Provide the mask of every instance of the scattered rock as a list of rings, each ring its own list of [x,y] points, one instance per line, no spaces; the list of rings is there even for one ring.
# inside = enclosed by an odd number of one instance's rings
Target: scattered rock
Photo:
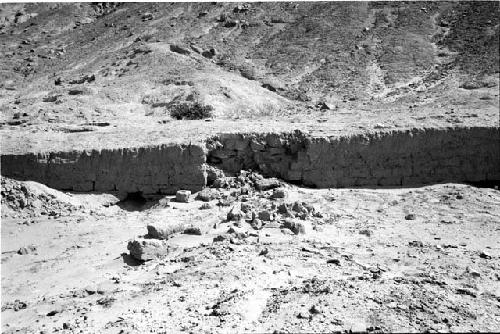
[[[110,308],[113,303],[117,299],[111,296],[107,296],[102,298],[101,298],[96,301],[97,304],[102,306],[105,308]]]
[[[28,308],[27,307],[27,303],[19,300],[20,299],[17,299],[13,302],[9,302],[2,306],[1,310],[3,313],[3,311],[8,309],[12,309],[17,312],[17,311]]]
[[[101,295],[105,294],[105,291],[94,285],[90,285],[86,287],[85,286],[84,291],[89,295],[99,294]]]
[[[188,49],[178,45],[173,44],[171,45],[170,46],[170,51],[184,55],[189,55],[190,53],[190,51]]]
[[[36,253],[37,249],[38,248],[34,245],[28,245],[30,246],[22,247],[17,251],[17,254],[21,255],[25,255],[29,254]]]
[[[144,21],[149,21],[154,19],[154,17],[152,13],[148,12],[145,13],[141,15],[141,20]]]
[[[184,203],[188,203],[190,199],[191,193],[191,191],[187,190],[178,190],[176,193],[176,201],[179,202]]]
[[[207,188],[202,190],[197,194],[196,199],[199,200],[206,202],[209,202],[217,198],[217,192],[213,189]]]
[[[352,324],[350,329],[350,333],[366,333],[367,331],[366,325],[364,323],[358,322],[353,324]]]
[[[242,4],[244,5],[239,5],[234,8],[233,11],[235,13],[243,13],[248,11],[250,7],[250,4]]]
[[[273,190],[273,194],[272,194],[271,198],[277,199],[286,198],[287,196],[287,192],[285,188],[281,187]]]
[[[95,75],[93,74],[89,74],[91,75],[83,75],[76,79],[71,80],[70,79],[69,84],[80,84],[89,83],[95,81]]]
[[[367,229],[362,229],[364,230],[360,230],[359,233],[359,234],[364,235],[368,237],[371,237],[373,233],[371,230]]]
[[[286,219],[283,224],[282,226],[291,230],[293,233],[298,234],[306,234],[308,229],[305,222],[290,219]]]
[[[472,297],[476,298],[477,296],[476,292],[469,288],[457,288],[456,291],[457,294],[466,295],[468,295]]]
[[[202,51],[202,56],[206,58],[211,59],[216,55],[217,55],[217,52],[215,48],[210,48],[210,49],[206,51]]]

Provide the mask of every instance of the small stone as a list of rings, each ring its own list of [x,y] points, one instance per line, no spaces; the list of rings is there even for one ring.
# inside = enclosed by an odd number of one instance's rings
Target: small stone
[[[255,181],[255,186],[257,190],[264,191],[269,190],[280,187],[281,185],[280,181],[278,179],[272,178],[268,178],[270,179],[262,179]]]
[[[367,329],[365,324],[360,322],[358,322],[351,325],[350,332],[353,333],[366,333]]]
[[[367,229],[362,229],[364,230],[359,231],[359,234],[364,235],[368,237],[371,237],[373,233],[372,231]]]
[[[251,224],[252,228],[256,229],[257,230],[261,229],[263,225],[263,223],[260,219],[256,218],[252,220]]]
[[[305,312],[300,312],[297,314],[297,318],[302,319],[310,319],[310,314],[309,314]]]
[[[47,316],[53,316],[61,312],[61,310],[57,309],[55,310],[53,310],[47,313]]]
[[[291,215],[291,212],[288,207],[285,203],[280,203],[282,204],[278,205],[277,210],[278,213],[286,215]]]
[[[25,255],[33,253],[35,253],[37,250],[36,246],[32,245],[28,245],[30,246],[22,247],[17,251],[17,254],[21,255]]]
[[[28,308],[26,303],[21,301],[18,299],[17,298],[14,302],[12,307],[15,312],[16,310],[16,312],[20,310]]]
[[[213,208],[211,207],[213,206],[209,203],[203,203],[200,207],[199,209],[201,210],[205,210]]]
[[[172,44],[174,45],[170,45],[170,51],[184,55],[189,55],[190,53],[190,52],[187,48],[181,47],[183,46]]]
[[[263,227],[266,228],[280,228],[281,226],[281,224],[277,222],[273,221],[269,222],[266,222]]]
[[[217,242],[222,242],[226,240],[229,240],[230,238],[229,236],[225,235],[219,235],[215,237],[214,237],[213,241],[214,243]]]
[[[260,256],[263,256],[268,254],[269,253],[269,249],[266,247],[267,248],[263,248],[259,253]]]
[[[340,265],[340,260],[338,259],[328,259],[327,262],[327,264],[334,264],[338,266]]]
[[[258,213],[258,218],[263,221],[271,221],[273,217],[271,213],[267,210],[263,210]]]
[[[323,313],[323,312],[320,306],[314,305],[309,309],[309,311],[310,313],[315,315]]]
[[[301,203],[297,201],[293,204],[292,209],[293,211],[298,213],[300,214],[305,213],[303,214],[308,214],[308,211],[305,206]]]
[[[483,251],[479,254],[480,258],[486,259],[490,259],[493,257],[490,254],[485,251]]]
[[[169,205],[170,199],[167,197],[163,197],[165,198],[161,198],[158,202],[158,206],[163,207],[169,207]]]
[[[481,276],[481,275],[478,271],[474,270],[469,270],[469,272],[472,277],[476,277],[476,278]]]
[[[271,198],[276,199],[280,199],[285,198],[287,197],[287,193],[286,189],[281,187],[282,188],[277,188],[273,190],[273,194],[272,194]]]
[[[424,246],[423,242],[421,241],[411,241],[410,243],[409,241],[409,246],[414,247],[420,247],[420,248]]]
[[[241,210],[241,206],[239,205],[234,205],[228,213],[227,216],[227,220],[230,221],[239,221],[244,218],[244,214]]]
[[[188,203],[190,199],[191,193],[191,191],[187,190],[178,190],[176,193],[176,200],[177,202]]]
[[[227,232],[229,234],[233,234],[236,238],[241,239],[243,239],[247,237],[248,235],[247,231],[242,228],[234,227],[230,227]]]
[[[197,200],[200,200],[205,202],[209,202],[212,200],[216,199],[217,195],[215,190],[208,188],[206,188],[199,192],[198,193],[196,197]]]
[[[459,294],[464,295],[468,295],[472,297],[476,298],[477,296],[476,292],[469,288],[458,288],[457,290],[456,288],[456,293]]]
[[[406,220],[415,220],[416,218],[417,217],[413,214],[407,214],[405,217]]]
[[[245,213],[248,213],[251,209],[252,211],[252,205],[248,203],[241,203],[241,211]]]
[[[154,17],[152,13],[148,12],[147,12],[143,14],[142,15],[141,17],[142,21],[146,21],[153,20]]]
[[[194,235],[202,235],[203,233],[200,227],[190,226],[185,229],[183,233],[185,234]]]
[[[180,261],[184,263],[193,262],[195,261],[195,256],[193,255],[188,255],[190,256],[185,256],[181,258],[180,257]]]

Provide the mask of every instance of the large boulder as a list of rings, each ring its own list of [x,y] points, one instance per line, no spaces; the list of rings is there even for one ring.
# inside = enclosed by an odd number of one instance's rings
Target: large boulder
[[[129,241],[127,248],[129,251],[131,256],[136,259],[141,261],[145,261],[166,256],[169,252],[169,248],[164,240],[160,240],[150,239],[138,239]]]
[[[175,233],[182,232],[187,228],[186,223],[174,223],[159,222],[155,223],[151,223],[147,225],[148,236],[155,239],[167,239],[171,235]]]

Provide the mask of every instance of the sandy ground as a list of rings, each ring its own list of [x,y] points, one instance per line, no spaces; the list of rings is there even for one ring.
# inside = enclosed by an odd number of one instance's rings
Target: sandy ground
[[[498,190],[455,184],[445,184],[412,189],[331,189],[317,190],[286,186],[287,199],[270,199],[270,191],[252,193],[251,199],[269,205],[298,200],[313,204],[322,214],[321,218],[305,219],[312,224],[305,234],[295,235],[289,230],[269,225],[259,230],[249,229],[250,233],[240,239],[228,238],[220,242],[213,241],[219,235],[228,235],[227,230],[235,223],[224,221],[231,207],[214,205],[206,210],[198,209],[204,202],[179,203],[172,201],[168,207],[153,203],[118,202],[113,196],[101,194],[64,194],[30,182],[27,190],[52,198],[44,204],[13,210],[5,196],[2,215],[2,332],[78,332],[93,333],[198,332],[214,333],[257,332],[313,332],[352,331],[387,332],[500,331],[499,227],[500,217],[500,194]],[[174,234],[166,241],[170,250],[166,256],[142,263],[132,258],[127,251],[127,241],[146,234],[146,225],[157,222],[173,223],[190,220],[194,225],[215,219],[219,223],[203,235]],[[245,222],[239,228],[248,228]]]

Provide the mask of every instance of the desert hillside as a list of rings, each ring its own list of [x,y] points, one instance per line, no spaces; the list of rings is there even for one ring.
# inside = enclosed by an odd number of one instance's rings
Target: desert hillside
[[[362,109],[367,106],[386,108],[422,108],[429,105],[440,108],[462,104],[498,104],[498,96],[481,96],[485,100],[475,101],[461,89],[498,88],[499,34],[499,3],[490,2],[365,2],[189,3],[137,3],[3,4],[1,8],[1,91],[0,107],[6,124],[60,123],[73,120],[92,122],[102,118],[125,118],[133,122],[145,117],[164,120],[184,106],[210,110],[219,118],[253,118],[272,115],[277,117],[303,114],[307,110]]]

